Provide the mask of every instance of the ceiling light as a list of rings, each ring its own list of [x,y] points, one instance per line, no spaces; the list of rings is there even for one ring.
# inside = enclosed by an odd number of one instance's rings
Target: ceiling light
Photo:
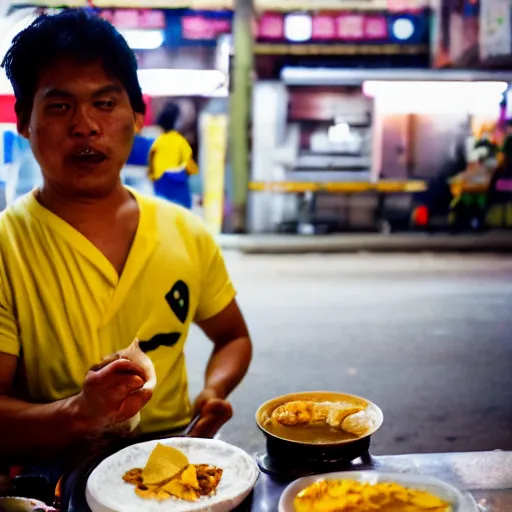
[[[119,31],[126,41],[129,47],[135,50],[150,50],[159,48],[164,43],[164,34],[162,30],[127,29]]]
[[[177,96],[228,96],[227,79],[225,74],[218,70],[198,70],[176,69],[139,69],[138,76],[141,87],[143,93],[154,97]]]
[[[408,18],[398,18],[393,22],[392,27],[393,36],[402,41],[405,41],[409,39],[413,36],[415,29],[414,23]]]
[[[498,81],[480,82],[431,81],[364,81],[363,86],[363,93],[367,96],[375,98],[381,111],[397,113],[433,113],[468,112],[475,115],[479,114],[493,116],[499,116],[499,105],[503,92],[507,87],[507,83]]]
[[[313,28],[312,19],[310,15],[298,13],[294,13],[286,15],[284,22],[284,33],[287,40],[291,42],[304,42],[310,40],[312,36]]]

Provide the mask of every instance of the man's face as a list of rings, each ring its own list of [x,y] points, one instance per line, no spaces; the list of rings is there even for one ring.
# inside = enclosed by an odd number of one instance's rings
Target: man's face
[[[130,153],[136,131],[143,126],[143,114],[134,114],[126,91],[120,82],[108,76],[100,62],[86,64],[65,58],[58,60],[41,75],[34,98],[33,108],[27,125],[19,127],[22,134],[29,139],[34,154],[41,167],[45,182],[58,190],[68,194],[80,196],[99,196],[108,194],[117,184],[120,172]]]

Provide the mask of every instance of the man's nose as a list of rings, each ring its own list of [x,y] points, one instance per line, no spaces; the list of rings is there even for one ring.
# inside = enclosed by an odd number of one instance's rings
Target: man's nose
[[[72,137],[88,137],[100,134],[100,128],[98,123],[90,109],[84,106],[85,107],[77,107],[72,118],[71,133]]]

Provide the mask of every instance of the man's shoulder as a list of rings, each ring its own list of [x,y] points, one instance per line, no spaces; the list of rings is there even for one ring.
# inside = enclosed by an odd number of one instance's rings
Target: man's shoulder
[[[32,219],[32,215],[30,215],[30,208],[29,204],[32,197],[29,194],[19,197],[15,202],[0,213],[0,237],[15,230],[24,229]]]
[[[181,206],[161,198],[145,195],[141,199],[154,210],[161,226],[165,229],[170,226],[175,226],[181,231],[187,231],[191,234],[195,234],[200,235],[208,231],[202,219],[191,211]]]

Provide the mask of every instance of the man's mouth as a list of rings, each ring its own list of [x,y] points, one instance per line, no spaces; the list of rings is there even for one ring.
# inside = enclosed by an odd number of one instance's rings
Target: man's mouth
[[[74,163],[81,165],[94,165],[99,164],[106,160],[107,156],[103,153],[99,151],[95,150],[91,148],[84,148],[77,151],[72,154],[71,159]]]

